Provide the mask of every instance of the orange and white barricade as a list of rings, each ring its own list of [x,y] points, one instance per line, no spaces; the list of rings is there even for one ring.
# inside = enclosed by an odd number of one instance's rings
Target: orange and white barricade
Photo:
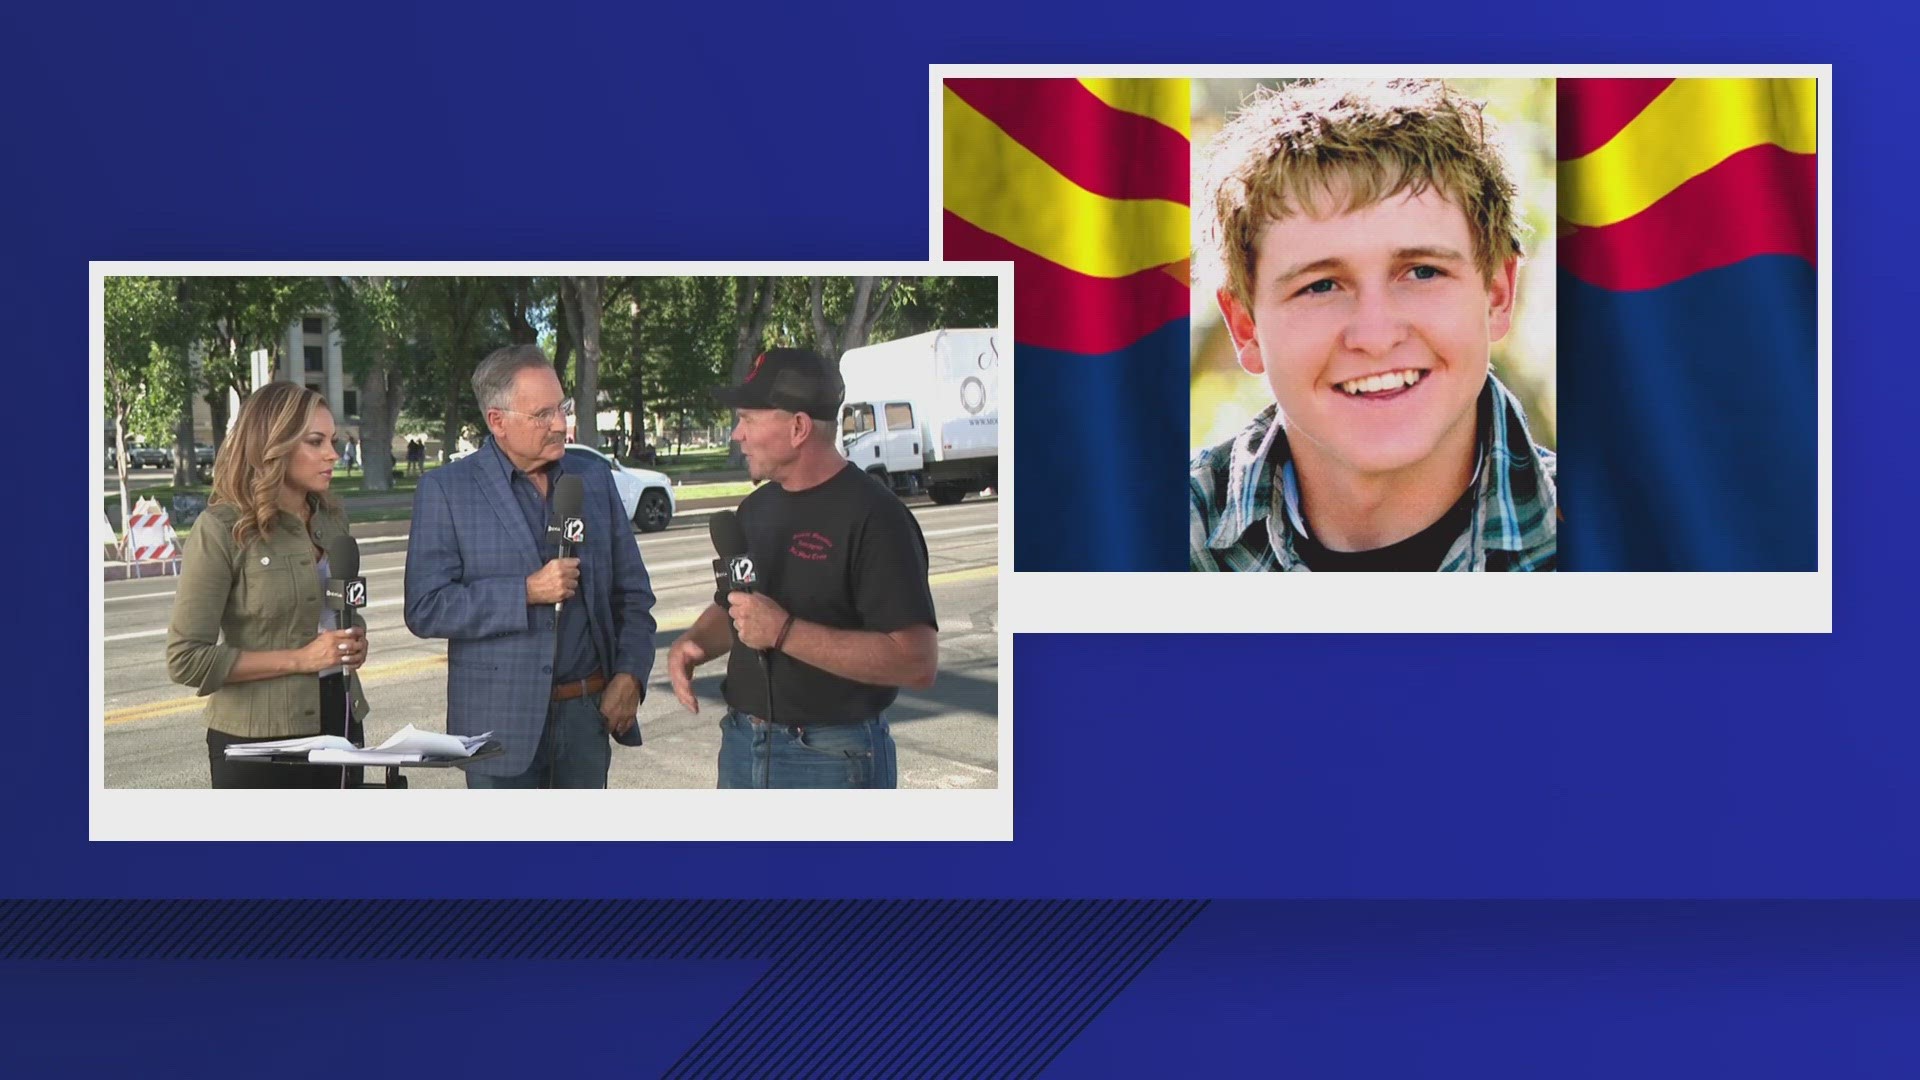
[[[127,519],[127,527],[121,542],[123,557],[128,565],[129,576],[142,576],[141,569],[146,566],[155,566],[163,573],[178,573],[181,556],[178,539],[165,509],[152,498],[142,498],[136,502]]]

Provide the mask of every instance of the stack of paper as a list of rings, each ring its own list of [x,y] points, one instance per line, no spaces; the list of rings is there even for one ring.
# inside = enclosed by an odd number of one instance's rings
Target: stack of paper
[[[225,753],[228,758],[261,757],[279,754],[306,754],[309,763],[345,765],[389,765],[421,762],[429,758],[462,758],[471,756],[492,737],[492,731],[478,736],[459,736],[419,730],[408,724],[378,747],[360,749],[341,736],[323,735],[238,744],[227,747]]]
[[[307,753],[317,750],[326,751],[353,750],[353,744],[343,737],[334,735],[319,735],[276,740],[229,745],[225,750],[227,758],[262,757],[278,754]]]
[[[491,738],[491,732],[478,736],[459,736],[419,730],[408,724],[376,748],[356,749],[350,745],[314,747],[307,756],[310,763],[321,764],[364,765],[388,765],[420,762],[430,758],[444,759],[469,757]]]

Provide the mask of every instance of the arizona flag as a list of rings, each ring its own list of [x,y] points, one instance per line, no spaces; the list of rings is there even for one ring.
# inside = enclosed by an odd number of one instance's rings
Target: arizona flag
[[[943,88],[943,258],[1006,261],[1014,263],[1017,421],[1015,568],[1021,570],[1185,570],[1186,416],[1190,245],[1188,83],[1178,79],[948,79]]]
[[[1559,80],[1559,352],[1561,552],[1562,570],[1812,571],[1817,562],[1816,87],[1812,79]]]

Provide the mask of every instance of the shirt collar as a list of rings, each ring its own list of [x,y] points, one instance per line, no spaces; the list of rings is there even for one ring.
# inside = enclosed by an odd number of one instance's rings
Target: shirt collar
[[[499,476],[510,484],[515,474],[526,475],[518,470],[507,457],[493,436],[489,435],[484,442],[481,453],[490,455],[491,467],[495,469]],[[550,482],[565,473],[566,454],[564,454],[545,471]]]
[[[1477,403],[1477,447],[1474,485],[1479,494],[1471,533],[1478,535],[1477,550],[1524,551],[1535,542],[1526,523],[1539,515],[1542,503],[1550,512],[1555,503],[1554,483],[1536,448],[1517,399],[1491,373]],[[1278,422],[1277,406],[1269,406],[1233,441],[1225,506],[1208,539],[1209,549],[1224,550],[1236,547],[1249,529],[1264,523],[1269,528],[1272,550],[1283,563],[1294,559],[1291,544],[1292,533],[1306,534],[1297,481],[1282,423]],[[1275,514],[1274,492],[1277,485],[1284,514]]]

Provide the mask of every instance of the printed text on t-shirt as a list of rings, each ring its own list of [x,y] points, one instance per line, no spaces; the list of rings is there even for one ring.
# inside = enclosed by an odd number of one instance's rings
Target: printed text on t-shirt
[[[832,547],[832,541],[820,533],[811,531],[803,531],[794,534],[789,550],[790,554],[801,559],[817,561],[828,559],[828,553]]]

